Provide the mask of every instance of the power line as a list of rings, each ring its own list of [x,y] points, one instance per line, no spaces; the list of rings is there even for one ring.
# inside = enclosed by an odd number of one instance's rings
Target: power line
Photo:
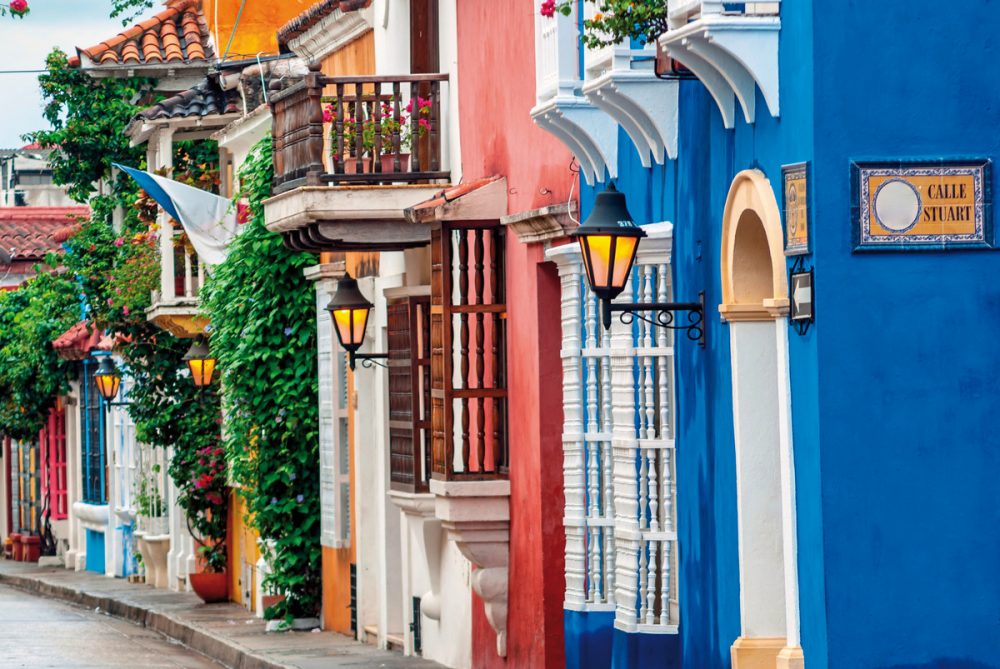
[[[34,74],[45,73],[49,70],[42,69],[35,70],[0,70],[0,74]]]

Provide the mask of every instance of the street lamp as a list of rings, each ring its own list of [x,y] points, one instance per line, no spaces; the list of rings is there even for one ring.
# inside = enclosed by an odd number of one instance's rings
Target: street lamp
[[[363,343],[368,320],[373,304],[367,300],[358,288],[357,281],[348,274],[338,281],[337,290],[326,309],[330,312],[336,333],[342,347],[348,352],[350,368],[354,371],[356,358],[362,360],[364,366],[369,367],[377,360],[383,360],[388,358],[387,354],[362,354],[356,353]]]
[[[645,232],[634,220],[628,210],[625,195],[617,190],[612,182],[607,189],[597,195],[592,212],[580,227],[570,235],[580,244],[587,279],[591,289],[601,300],[603,326],[610,330],[612,312],[620,312],[622,322],[627,324],[637,317],[655,326],[686,331],[687,336],[704,347],[704,293],[699,302],[682,303],[664,302],[640,303],[615,303],[611,302],[624,290],[630,276],[637,252],[640,239],[646,236]],[[687,323],[674,324],[676,311],[688,311]],[[656,316],[649,317],[637,312],[654,311]]]
[[[208,347],[204,340],[199,337],[194,342],[183,358],[187,365],[191,373],[192,378],[196,387],[201,388],[206,387],[211,385],[216,365],[216,358],[212,357]]]
[[[106,402],[111,403],[117,396],[121,380],[121,376],[116,369],[110,355],[106,355],[101,361],[94,375],[95,382],[98,392]]]

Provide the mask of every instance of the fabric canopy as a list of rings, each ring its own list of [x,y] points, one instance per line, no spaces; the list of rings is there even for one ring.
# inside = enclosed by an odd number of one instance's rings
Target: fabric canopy
[[[115,166],[129,174],[168,214],[182,225],[200,259],[211,265],[220,264],[226,257],[228,246],[238,231],[237,213],[230,200],[168,178],[124,166],[116,163]]]

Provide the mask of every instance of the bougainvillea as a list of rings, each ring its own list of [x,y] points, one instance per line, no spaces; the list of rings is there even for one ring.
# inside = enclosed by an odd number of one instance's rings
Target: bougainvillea
[[[312,287],[303,279],[302,270],[316,261],[312,256],[287,250],[279,235],[269,232],[264,226],[263,201],[270,196],[272,174],[271,145],[269,137],[257,145],[240,172],[243,194],[249,200],[249,220],[231,245],[227,260],[215,268],[203,293],[203,303],[213,326],[210,347],[217,359],[224,387],[225,445],[232,473],[247,504],[249,518],[260,533],[263,551],[271,569],[263,584],[266,590],[286,597],[264,613],[269,618],[310,617],[318,613],[321,589],[321,570],[316,351],[315,298]]]
[[[10,0],[10,3],[0,3],[0,16],[6,15],[7,13],[16,18],[23,18],[30,13],[30,9],[27,0]]]
[[[584,34],[581,41],[589,48],[600,48],[633,40],[643,43],[653,43],[667,28],[667,3],[662,0],[584,0],[596,6],[597,11],[589,18],[584,20]],[[569,16],[579,0],[545,0],[541,3],[539,11],[543,16],[553,17],[556,12]]]

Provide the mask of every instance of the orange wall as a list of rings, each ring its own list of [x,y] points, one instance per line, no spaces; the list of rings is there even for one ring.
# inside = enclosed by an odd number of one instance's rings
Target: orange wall
[[[227,546],[228,552],[229,596],[231,601],[245,605],[249,610],[254,610],[254,594],[256,590],[256,563],[260,556],[257,541],[259,534],[244,521],[246,506],[237,490],[230,492]],[[242,581],[244,565],[249,565],[251,575],[249,584]],[[250,601],[245,601],[243,594],[245,590],[250,593]]]
[[[279,51],[275,32],[283,25],[300,14],[314,4],[316,0],[283,0],[279,2],[268,0],[244,0],[244,7],[226,59],[233,60],[254,57],[259,53],[266,54],[275,54]],[[208,26],[213,35],[217,55],[221,58],[230,39],[242,0],[203,0],[202,5]]]

